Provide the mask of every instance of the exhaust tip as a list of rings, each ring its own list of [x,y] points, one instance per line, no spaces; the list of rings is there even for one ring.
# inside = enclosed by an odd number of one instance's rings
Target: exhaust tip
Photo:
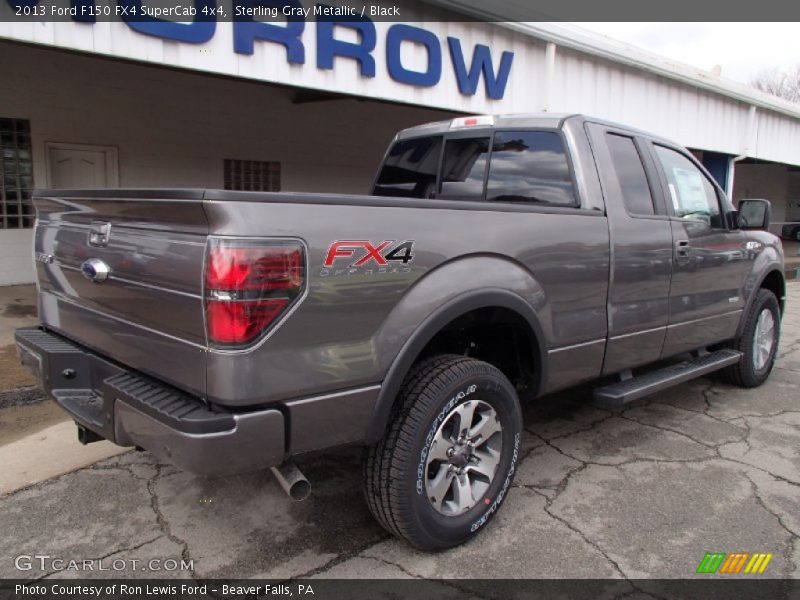
[[[277,467],[272,467],[270,470],[280,485],[290,498],[295,501],[303,501],[311,494],[311,484],[294,463],[290,461],[287,461]]]
[[[288,493],[291,499],[295,501],[302,501],[308,498],[311,492],[311,485],[307,480],[303,479],[296,482],[291,486]]]

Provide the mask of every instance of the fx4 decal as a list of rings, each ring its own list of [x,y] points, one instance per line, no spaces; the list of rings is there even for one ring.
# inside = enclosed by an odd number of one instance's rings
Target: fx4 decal
[[[393,240],[386,240],[374,245],[371,241],[359,240],[336,240],[329,248],[323,267],[327,269],[333,268],[338,260],[340,267],[348,267],[353,268],[374,265],[378,267],[386,267],[393,263],[401,263],[405,265],[413,261],[413,240],[407,240],[397,243]],[[344,263],[349,260],[349,264]]]

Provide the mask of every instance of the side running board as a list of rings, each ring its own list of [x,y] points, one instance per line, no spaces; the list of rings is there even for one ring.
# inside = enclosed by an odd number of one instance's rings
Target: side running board
[[[599,404],[611,407],[618,407],[645,396],[737,363],[741,360],[742,353],[731,349],[724,349],[705,354],[696,358],[672,365],[625,380],[594,389],[593,398]]]

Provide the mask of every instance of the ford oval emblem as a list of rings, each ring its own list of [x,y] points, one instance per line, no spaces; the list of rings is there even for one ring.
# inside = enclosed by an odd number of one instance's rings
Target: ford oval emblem
[[[96,258],[92,258],[83,262],[81,266],[81,272],[86,278],[98,283],[105,281],[108,277],[110,273],[110,268],[108,264],[101,260]]]

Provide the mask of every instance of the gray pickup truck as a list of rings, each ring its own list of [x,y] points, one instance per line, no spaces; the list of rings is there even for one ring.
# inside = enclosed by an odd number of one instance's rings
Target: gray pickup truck
[[[40,190],[36,195],[35,255],[40,326],[15,333],[21,360],[39,375],[47,392],[74,417],[83,443],[103,439],[148,450],[158,458],[198,474],[225,474],[271,467],[289,494],[302,498],[310,488],[292,458],[344,445],[364,446],[364,495],[375,518],[389,531],[424,549],[448,548],[472,537],[493,517],[508,491],[518,457],[522,425],[520,402],[595,379],[594,401],[615,405],[716,370],[737,386],[758,386],[769,376],[775,359],[785,295],[782,248],[778,238],[764,231],[771,216],[767,200],[744,200],[737,210],[692,154],[670,142],[626,127],[575,115],[467,116],[404,130],[390,144],[370,195],[241,192],[195,189]]]

